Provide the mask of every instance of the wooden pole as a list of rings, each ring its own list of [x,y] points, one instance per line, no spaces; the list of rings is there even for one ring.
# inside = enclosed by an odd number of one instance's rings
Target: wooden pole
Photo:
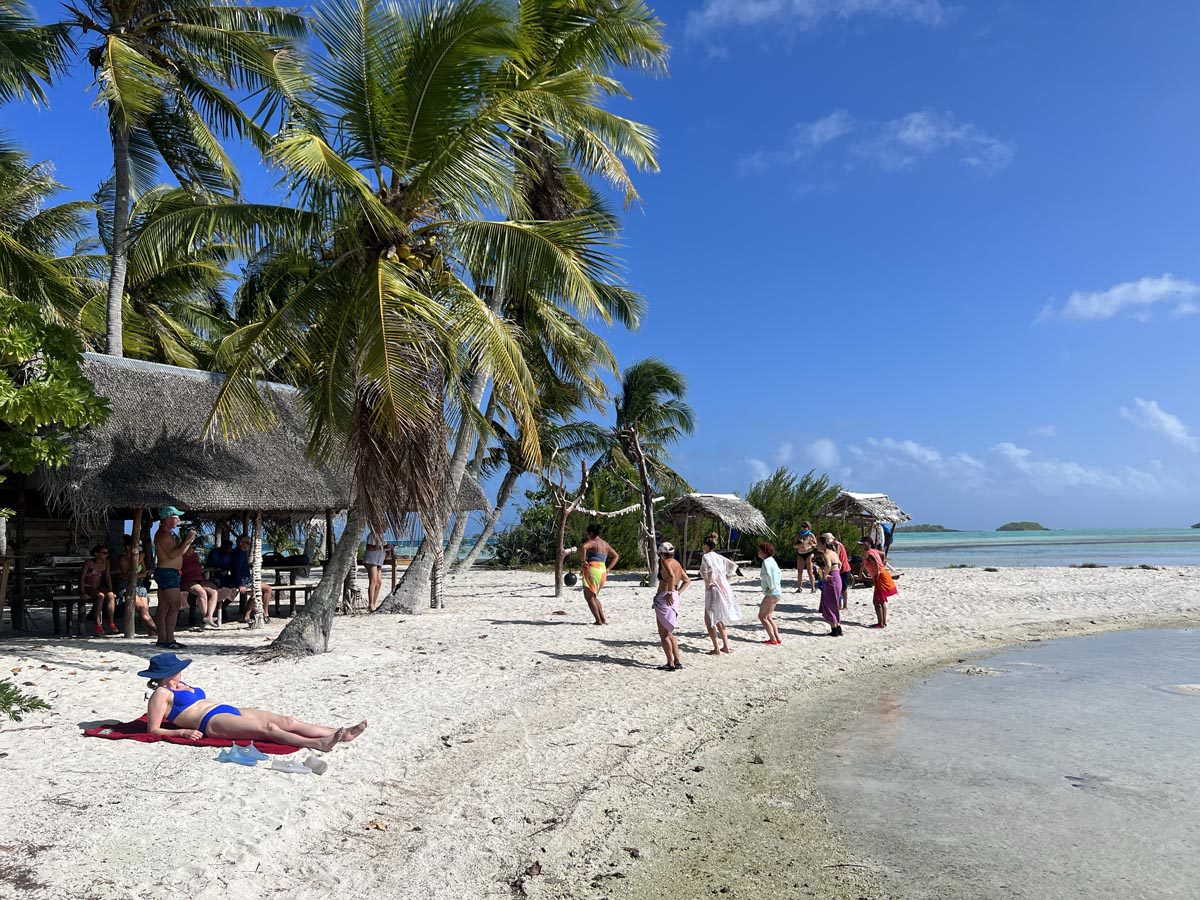
[[[688,543],[688,539],[690,516],[685,514],[684,520],[682,548],[682,564],[686,572],[689,556]]]
[[[2,573],[0,573],[0,626],[2,626],[3,618],[3,612],[6,598],[9,576],[11,558],[5,555],[0,563],[2,566]]]
[[[143,508],[138,508],[135,512],[130,553],[130,574],[125,593],[125,607],[123,619],[124,637],[134,638],[136,630],[136,600],[138,585],[139,563],[142,558],[141,547],[141,534],[143,514]]]
[[[395,592],[397,581],[397,563],[394,548],[392,548],[389,553],[391,560],[391,583],[390,592]]]
[[[257,511],[255,515],[251,554],[252,603],[253,605],[252,628],[262,627],[265,613],[263,606],[262,577],[262,513]]]
[[[333,514],[332,510],[325,509],[326,539],[325,558],[327,562],[333,556],[334,543]]]

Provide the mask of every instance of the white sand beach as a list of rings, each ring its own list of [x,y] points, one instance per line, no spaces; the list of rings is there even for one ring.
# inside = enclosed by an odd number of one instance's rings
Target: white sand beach
[[[880,896],[866,867],[822,868],[814,859],[856,860],[825,823],[807,759],[826,733],[869,701],[877,685],[967,652],[1064,634],[1195,620],[1200,614],[1196,569],[909,570],[901,579],[886,631],[870,631],[870,591],[852,590],[844,638],[828,639],[812,593],[788,593],[778,611],[784,645],[767,648],[755,620],[757,569],[735,585],[745,613],[731,657],[707,657],[699,585],[683,594],[680,625],[686,668],[662,673],[648,589],[639,588],[637,575],[616,575],[602,594],[611,625],[591,626],[578,588],[553,600],[549,573],[476,571],[448,582],[447,609],[414,617],[368,616],[336,621],[333,653],[298,661],[261,662],[247,652],[263,646],[279,628],[179,634],[194,661],[186,677],[222,702],[273,709],[331,725],[370,720],[362,738],[327,755],[329,772],[307,777],[217,763],[215,749],[81,738],[84,724],[135,718],[145,710],[145,683],[134,675],[154,650],[149,640],[0,638],[2,671],[53,706],[0,731],[0,896],[233,898],[345,896],[468,898],[509,897],[696,897],[725,888],[728,896]],[[769,728],[787,722],[806,723],[790,743]]]

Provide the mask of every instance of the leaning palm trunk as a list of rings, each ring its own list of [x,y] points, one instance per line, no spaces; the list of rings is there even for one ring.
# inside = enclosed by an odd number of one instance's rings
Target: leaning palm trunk
[[[129,130],[124,124],[113,121],[110,125],[114,157],[114,206],[112,224],[112,252],[107,294],[106,353],[118,357],[123,357],[123,340],[122,307],[125,291],[126,272],[128,261],[128,225],[131,199],[130,190]]]
[[[353,568],[366,518],[361,506],[357,502],[348,510],[346,527],[325,564],[321,580],[306,602],[303,608],[287,625],[270,646],[269,652],[274,655],[297,656],[327,652],[334,615],[342,599],[346,578]]]
[[[495,504],[486,522],[483,530],[467,555],[463,560],[456,564],[453,571],[457,572],[468,571],[475,562],[495,530],[501,514],[510,498],[516,483],[520,475],[520,471],[511,467],[506,473],[498,491]]]
[[[445,554],[443,546],[449,511],[455,508],[466,473],[472,443],[475,438],[475,425],[465,415],[460,425],[441,497],[441,509],[447,512],[421,519],[424,535],[413,563],[407,568],[396,589],[379,607],[380,611],[413,611],[415,598],[430,591],[432,608],[441,608],[440,590]],[[472,407],[478,408],[490,376],[484,371],[477,371],[472,379],[469,401]],[[458,515],[465,523],[467,511],[458,511]],[[419,559],[423,565],[416,565]],[[383,609],[386,603],[390,609]]]
[[[457,562],[469,520],[469,513],[465,511],[455,513],[455,521],[446,550],[446,556],[452,569],[456,572],[469,567],[470,563],[464,566]],[[477,438],[474,456],[467,466],[467,473],[477,478],[480,474],[489,444],[489,434],[486,430]],[[497,394],[493,391],[484,414],[489,421],[494,414],[497,403]]]

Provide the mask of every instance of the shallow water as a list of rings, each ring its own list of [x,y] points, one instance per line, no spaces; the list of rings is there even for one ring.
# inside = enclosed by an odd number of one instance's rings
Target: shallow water
[[[834,817],[858,852],[880,866],[898,895],[909,898],[1194,898],[1200,894],[1200,784],[1196,776],[1200,728],[1200,631],[1186,629],[1125,632],[1057,641],[953,666],[935,673],[905,694],[883,697],[832,746],[822,786],[830,796]]]
[[[1158,565],[1200,565],[1200,529],[1181,529],[1091,530],[1058,530],[1038,532],[995,532],[898,533],[888,558],[894,565],[910,567],[942,567],[954,565],[995,566],[1063,566],[1088,562],[1112,566],[1147,564]]]

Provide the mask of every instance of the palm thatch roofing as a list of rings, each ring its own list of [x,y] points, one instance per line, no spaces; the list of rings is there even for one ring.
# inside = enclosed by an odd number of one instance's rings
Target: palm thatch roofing
[[[714,519],[743,533],[759,536],[770,536],[772,532],[762,513],[750,503],[734,494],[690,493],[682,496],[661,509],[657,514],[676,523],[694,517]]]
[[[207,519],[257,511],[274,518],[310,517],[316,511],[348,508],[353,478],[349,467],[314,462],[307,457],[308,427],[299,391],[292,386],[263,382],[259,384],[277,420],[271,428],[228,441],[205,438],[205,426],[225,376],[218,374],[88,353],[80,368],[112,410],[103,424],[86,430],[74,443],[67,466],[42,472],[42,485],[49,501],[77,521],[97,520],[112,511],[173,505]],[[459,497],[459,510],[486,510],[489,506],[477,481],[467,478]]]
[[[838,496],[819,511],[818,516],[825,518],[838,518],[863,524],[871,524],[877,521],[886,521],[896,525],[908,521],[912,518],[884,493],[861,493],[841,491]]]

